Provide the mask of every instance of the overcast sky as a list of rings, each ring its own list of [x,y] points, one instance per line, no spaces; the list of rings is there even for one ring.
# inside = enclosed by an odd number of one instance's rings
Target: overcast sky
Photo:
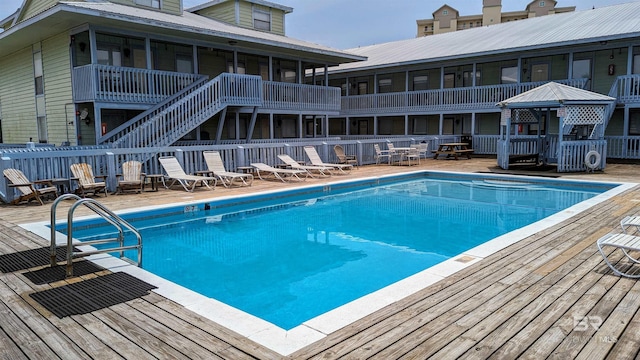
[[[291,7],[295,10],[286,17],[286,30],[287,36],[340,49],[345,49],[416,37],[416,20],[431,18],[433,12],[446,3],[459,11],[461,16],[480,14],[482,9],[482,0],[271,0],[273,2]],[[640,0],[561,0],[556,3],[558,7],[576,6],[577,11]],[[0,19],[4,19],[16,10],[24,0],[0,0]],[[524,10],[526,6],[532,0],[502,0],[503,12]],[[184,0],[184,7],[187,8],[207,2],[209,0]]]

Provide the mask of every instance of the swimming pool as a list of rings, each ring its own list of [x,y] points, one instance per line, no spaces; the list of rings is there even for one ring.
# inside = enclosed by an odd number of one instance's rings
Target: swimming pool
[[[527,225],[612,188],[615,184],[583,183],[537,179],[419,172],[403,176],[393,176],[302,188],[294,190],[177,206],[124,214],[125,218],[142,229],[145,243],[144,264],[154,273],[198,292],[252,313],[290,332],[300,332],[300,323],[314,323],[311,318],[364,295],[371,299],[379,288],[414,276],[435,264],[440,263],[491,239]],[[225,295],[233,295],[242,299],[253,298],[258,306],[287,303],[292,298],[311,299],[324,306],[293,319],[257,314],[247,304],[234,305]],[[185,272],[183,254],[194,248],[196,253],[208,253],[196,270]],[[218,295],[212,295],[198,286],[211,283],[192,277],[200,273],[223,285]],[[73,231],[77,237],[91,237],[98,228],[91,218]],[[170,233],[170,243],[153,248],[151,244],[155,233]],[[284,284],[277,294],[257,290],[263,284]],[[225,240],[223,234],[238,234],[243,227],[245,236]],[[285,258],[292,258],[298,267],[290,268],[284,265]],[[220,267],[235,268],[228,274],[218,273]],[[257,270],[247,271],[247,263],[259,264]],[[325,258],[309,257],[316,253],[325,253]],[[169,227],[161,228],[155,223],[158,219]],[[342,273],[340,268],[350,268],[356,272]],[[293,242],[282,240],[293,232]],[[335,294],[327,290],[342,285]],[[293,308],[275,311],[288,314]],[[392,264],[391,269],[381,268],[385,264]],[[382,283],[369,283],[384,277]],[[266,259],[276,259],[271,263],[264,263]],[[174,272],[184,278],[176,280]],[[374,226],[364,224],[372,219]],[[213,234],[201,229],[214,229]],[[469,242],[471,235],[480,235]],[[293,281],[284,279],[293,274]],[[382,271],[376,276],[372,270]],[[197,231],[194,224],[202,226]],[[322,279],[321,274],[331,275]]]

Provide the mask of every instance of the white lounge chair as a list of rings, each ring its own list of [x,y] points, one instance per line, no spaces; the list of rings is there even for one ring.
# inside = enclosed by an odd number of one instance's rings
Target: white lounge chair
[[[332,167],[311,165],[304,165],[299,163],[292,158],[288,155],[284,154],[281,154],[277,156],[286,164],[293,169],[297,169],[307,171],[309,176],[315,177],[314,171],[320,176],[326,177],[331,176]]]
[[[262,177],[262,173],[266,173],[270,174],[275,178],[284,182],[290,181],[293,177],[300,181],[306,180],[308,176],[308,172],[304,170],[288,169],[283,169],[275,168],[263,163],[251,163],[251,167],[252,166],[256,168],[256,172],[258,176],[262,180],[266,180]],[[300,175],[305,175],[304,179],[300,178]]]
[[[640,233],[640,216],[627,216],[621,220],[620,224],[622,228],[622,229],[626,234],[628,226],[632,226],[636,227],[636,231]]]
[[[610,233],[597,240],[597,247],[605,261],[615,274],[631,278],[640,278],[640,269],[636,268],[635,272],[628,271],[634,264],[629,265],[629,269],[627,271],[623,271],[622,266],[627,266],[624,264],[615,265],[610,262],[608,256],[603,249],[606,247],[613,247],[615,252],[616,249],[621,250],[628,259],[633,263],[640,264],[640,260],[630,255],[629,251],[640,251],[640,236],[636,236],[624,233]]]
[[[205,186],[210,190],[214,190],[217,183],[216,178],[212,177],[199,176],[195,175],[189,175],[185,173],[182,167],[175,157],[171,156],[161,157],[160,156],[159,161],[172,182],[168,187],[172,186],[177,181],[187,192],[193,192],[197,184],[199,183]],[[214,183],[212,188],[209,183]]]
[[[353,165],[349,164],[342,164],[324,163],[320,157],[316,150],[314,146],[305,146],[304,149],[311,162],[312,165],[329,167],[338,169],[340,172],[345,174],[353,169]]]
[[[203,154],[208,170],[212,172],[216,178],[220,180],[225,187],[229,187],[235,184],[242,186],[251,186],[254,178],[252,174],[232,172],[227,171],[220,154],[218,151],[204,151]]]

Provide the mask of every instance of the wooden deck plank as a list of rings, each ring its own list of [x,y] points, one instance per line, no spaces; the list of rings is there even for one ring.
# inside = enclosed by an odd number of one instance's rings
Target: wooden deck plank
[[[116,305],[110,308],[116,313],[142,329],[152,338],[161,343],[161,347],[169,347],[181,353],[187,358],[212,359],[221,359],[216,354],[203,347],[200,342],[194,340],[194,331],[186,327],[179,327],[175,329],[165,325],[162,321],[157,321],[155,315],[162,316],[165,314],[153,314],[150,316],[145,313],[141,312],[130,303],[138,303],[145,307],[150,307],[148,303],[141,299],[136,299],[124,304]],[[206,342],[208,339],[201,339]]]
[[[175,331],[188,330],[189,338],[193,341],[214,354],[223,354],[222,358],[229,359],[246,359],[249,355],[219,338],[222,332],[212,331],[216,329],[213,323],[208,324],[204,321],[198,324],[199,321],[190,321],[193,316],[191,313],[171,312],[165,310],[159,306],[163,302],[170,302],[170,301],[154,293],[144,298],[153,301],[153,306],[148,302],[133,302],[128,304],[148,316],[153,318]],[[175,309],[180,306],[174,303],[171,308]],[[272,357],[277,354],[269,353]],[[263,356],[268,354],[259,354]]]
[[[602,314],[602,319],[603,323],[598,328],[595,334],[578,355],[577,358],[586,359],[595,357],[602,358],[608,355],[618,338],[620,338],[627,325],[632,319],[636,311],[631,309],[634,305],[640,303],[640,282],[635,281],[632,288],[626,292],[622,289],[623,297],[616,307],[612,310],[610,314]],[[600,316],[600,312],[595,312],[596,316]]]
[[[164,310],[177,316],[187,322],[192,326],[203,330],[228,344],[233,348],[226,349],[225,353],[228,353],[230,359],[245,359],[249,358],[264,359],[277,358],[281,356],[273,351],[257,344],[253,341],[244,337],[240,336],[232,331],[198,315],[196,315],[190,311],[172,301],[166,300],[158,302],[155,304]]]
[[[26,306],[31,300],[27,293],[22,292],[28,285],[20,278],[15,274],[8,274],[5,279],[5,284],[18,292],[13,296],[7,296],[5,300],[14,313],[31,329],[35,332],[38,337],[45,343],[59,356],[66,359],[85,359],[87,355],[80,345],[69,340],[66,334],[61,331],[59,327],[52,323],[45,317],[39,316],[41,314],[32,306]],[[1,291],[6,295],[8,291]]]
[[[37,316],[37,314],[47,314],[44,317],[51,325],[59,329],[63,346],[61,357],[65,358],[67,349],[81,348],[82,352],[93,358],[103,356],[115,359],[121,357],[93,334],[80,326],[69,317],[60,319],[49,313],[36,302],[27,295],[36,290],[42,290],[51,287],[48,285],[34,285],[27,281],[23,276],[14,274],[8,274],[7,277],[13,277],[10,282],[7,282],[15,292],[20,293],[21,300],[30,305],[32,312],[28,306],[21,310],[29,313],[22,315],[28,317]],[[54,332],[47,334],[50,336]]]

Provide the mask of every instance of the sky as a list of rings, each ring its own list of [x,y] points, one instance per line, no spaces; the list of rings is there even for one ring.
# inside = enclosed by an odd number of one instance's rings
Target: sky
[[[416,20],[432,18],[432,13],[443,5],[446,4],[458,10],[461,16],[482,14],[482,0],[270,0],[270,1],[293,8],[293,12],[287,15],[285,26],[287,36],[338,49],[347,49],[405,39],[414,38],[417,32]],[[577,11],[640,0],[558,0],[556,7],[576,6]],[[0,0],[0,19],[4,19],[15,11],[22,4],[23,0]],[[526,5],[532,0],[502,0],[502,12],[525,10]],[[209,0],[183,0],[184,7],[187,8],[207,2]]]

